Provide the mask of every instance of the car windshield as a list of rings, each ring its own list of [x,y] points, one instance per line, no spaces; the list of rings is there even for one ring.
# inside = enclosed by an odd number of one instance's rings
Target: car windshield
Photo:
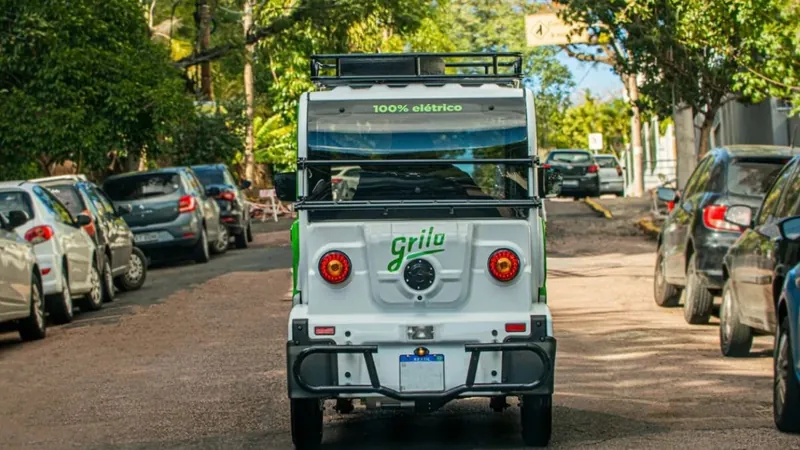
[[[170,195],[176,192],[180,189],[180,176],[176,173],[145,173],[106,180],[104,184],[103,189],[113,201],[130,201],[146,198]]]
[[[195,169],[195,173],[201,182],[204,186],[219,184],[227,184],[224,175],[223,171],[215,169]]]
[[[13,211],[24,211],[30,218],[34,217],[30,199],[27,193],[19,191],[0,191],[0,214],[7,218],[9,217],[9,213]]]
[[[612,157],[605,157],[599,156],[595,158],[595,159],[600,168],[616,168],[617,164],[616,160]]]
[[[459,164],[459,160],[528,158],[526,109],[522,98],[492,99],[406,101],[390,104],[378,101],[317,101],[309,103],[308,138],[309,160],[342,160],[340,165],[312,167],[309,177],[311,191],[308,200],[416,200],[527,199],[528,171],[526,166],[509,164]],[[520,208],[493,208],[444,212],[449,217],[523,217],[528,213]],[[314,217],[351,218],[355,219],[386,218],[383,211],[311,211]],[[450,160],[452,164],[410,165],[353,165],[352,160]],[[392,218],[429,217],[436,213],[429,210],[410,211],[392,210],[388,216]],[[349,181],[345,190],[337,175],[350,168],[345,175],[356,179]]]
[[[551,152],[547,159],[551,162],[559,162],[570,163],[575,164],[586,163],[590,162],[592,158],[590,154],[582,152]]]
[[[727,183],[729,192],[733,194],[746,196],[757,197],[765,195],[777,175],[788,160],[756,160],[740,159],[735,161],[729,166]]]
[[[52,185],[45,185],[43,186],[56,196],[66,207],[73,216],[76,216],[86,210],[86,208],[80,195],[75,186],[70,184]]]

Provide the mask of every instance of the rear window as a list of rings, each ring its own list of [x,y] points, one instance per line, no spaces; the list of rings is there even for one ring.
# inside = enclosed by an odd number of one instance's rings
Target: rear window
[[[579,163],[586,163],[590,162],[592,158],[590,154],[579,152],[553,152],[548,156],[548,160],[552,162]]]
[[[210,169],[200,170],[195,169],[195,172],[200,181],[204,186],[213,185],[224,184],[228,184],[225,179],[224,173],[223,171]]]
[[[108,180],[104,183],[103,189],[113,201],[130,201],[148,198],[170,195],[180,190],[180,178],[178,174],[174,173],[153,173],[146,174],[127,176],[121,178]]]
[[[87,209],[77,189],[72,184],[66,184],[64,185],[44,185],[44,187],[50,191],[58,200],[62,202],[73,216],[76,216]]]
[[[0,212],[4,217],[8,218],[10,212],[19,210],[27,213],[30,218],[34,217],[30,199],[27,193],[19,191],[0,191]]]
[[[617,163],[615,159],[610,157],[595,157],[596,161],[598,165],[602,168],[615,168],[617,167]]]
[[[730,164],[727,183],[729,192],[738,195],[757,197],[764,196],[780,171],[788,160],[778,160],[766,161],[738,160]]]

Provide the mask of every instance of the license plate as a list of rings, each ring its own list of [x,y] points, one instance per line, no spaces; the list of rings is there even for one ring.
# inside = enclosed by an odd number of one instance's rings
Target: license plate
[[[152,233],[148,233],[136,234],[134,238],[134,239],[136,243],[142,243],[158,241],[159,240],[159,236],[157,232],[150,232]]]
[[[408,392],[429,391],[444,391],[444,355],[438,354],[432,354],[427,356],[405,355],[400,355],[400,390]]]
[[[575,187],[579,186],[577,185],[579,184],[577,180],[564,180],[562,183],[563,186]]]

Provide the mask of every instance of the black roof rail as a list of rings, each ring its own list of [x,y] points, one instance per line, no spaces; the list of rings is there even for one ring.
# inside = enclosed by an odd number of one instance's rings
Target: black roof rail
[[[478,85],[488,83],[517,86],[522,78],[522,54],[518,52],[466,52],[462,53],[382,53],[328,54],[312,55],[310,61],[311,81],[325,87],[381,84],[396,85],[405,85],[415,83],[433,85],[452,83],[468,85]],[[456,73],[447,73],[448,69],[455,69]],[[460,61],[447,61],[456,59]]]

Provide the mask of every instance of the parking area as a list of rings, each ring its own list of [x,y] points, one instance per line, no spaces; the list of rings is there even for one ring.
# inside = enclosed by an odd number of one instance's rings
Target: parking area
[[[232,250],[204,265],[175,263],[151,269],[146,287],[120,296],[101,311],[78,315],[73,325],[50,328],[48,339],[21,345],[16,334],[0,334],[0,440],[4,449],[66,449],[291,448],[284,353],[289,300],[291,253],[287,220],[254,226],[255,240],[247,250]],[[685,448],[688,443],[697,448],[799,448],[800,438],[775,431],[771,413],[772,337],[756,337],[754,356],[742,359],[723,359],[718,349],[717,322],[693,327],[685,324],[680,309],[661,309],[654,304],[652,291],[655,244],[632,225],[649,206],[641,201],[601,199],[615,214],[610,220],[596,214],[580,201],[548,201],[548,293],[559,341],[552,448]],[[428,415],[361,411],[342,416],[326,408],[324,448],[407,449],[521,448],[517,403],[502,413],[491,412],[485,400],[463,400]]]

